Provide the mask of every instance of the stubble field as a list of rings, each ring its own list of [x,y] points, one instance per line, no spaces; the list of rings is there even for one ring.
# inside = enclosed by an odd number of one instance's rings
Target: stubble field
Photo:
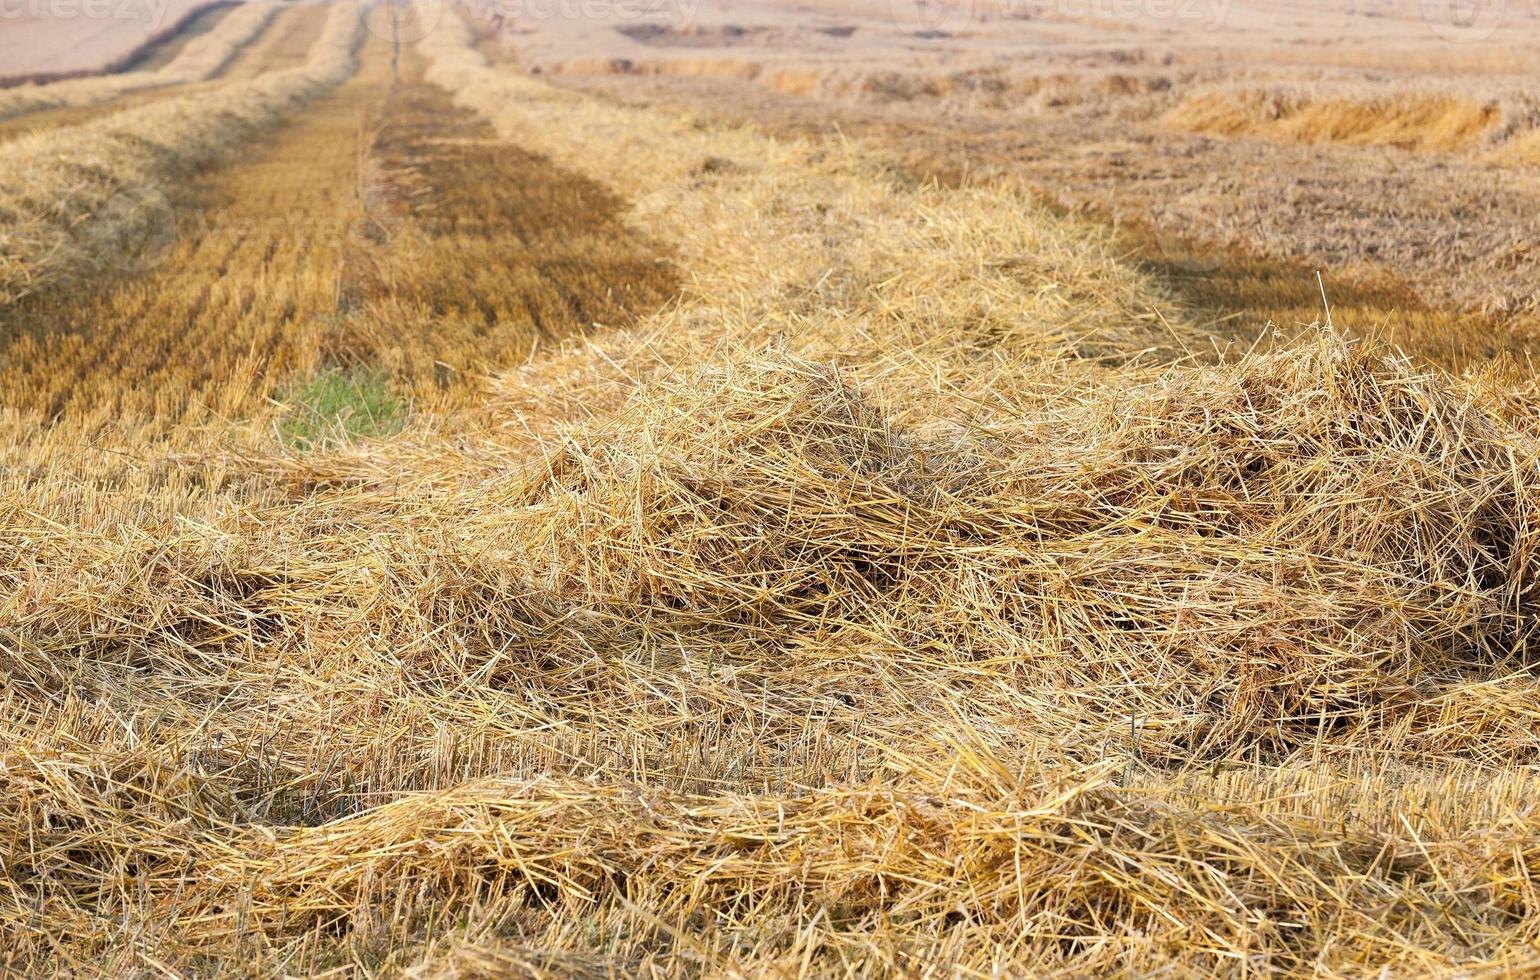
[[[388,6],[250,1],[135,71],[0,92],[0,972],[24,975],[205,976],[1531,975],[1540,965],[1540,677],[1540,398],[1532,363],[1530,21],[1450,42],[1403,3],[1376,7],[1383,43],[1356,42],[1359,15],[1235,0],[1211,26],[1078,15],[1063,3],[915,7],[842,0],[804,10],[718,0],[692,10],[551,19],[483,6],[401,9],[396,51]]]

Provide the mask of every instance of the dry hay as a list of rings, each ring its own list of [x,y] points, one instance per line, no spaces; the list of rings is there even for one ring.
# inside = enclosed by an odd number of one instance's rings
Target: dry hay
[[[577,449],[545,461],[555,480],[536,539],[547,543],[550,587],[564,597],[623,601],[613,618],[733,629],[720,643],[786,640],[789,624],[808,623],[812,646],[867,643],[967,662],[1012,663],[1036,697],[1066,702],[1061,738],[1087,723],[1102,737],[1123,718],[1140,718],[1145,746],[1184,758],[1253,741],[1306,745],[1325,727],[1367,726],[1371,734],[1467,671],[1493,677],[1518,668],[1536,615],[1535,471],[1518,438],[1438,384],[1323,341],[1322,347],[1254,358],[1244,365],[1077,393],[1021,396],[1005,418],[927,418],[928,439],[906,433],[825,368],[807,364],[757,366],[660,385]]]
[[[1532,129],[1514,137],[1493,150],[1489,157],[1493,162],[1514,166],[1532,167],[1540,165],[1540,131]]]
[[[1228,136],[1256,136],[1293,142],[1386,145],[1421,151],[1456,151],[1474,146],[1503,121],[1501,106],[1460,96],[1435,93],[1400,93],[1392,95],[1335,96],[1325,90],[1277,88],[1247,91],[1217,89],[1189,96],[1165,114],[1164,123],[1177,129]]]
[[[1532,921],[1529,777],[1499,767],[1454,787],[1426,761],[1532,762],[1534,685],[1523,668],[1536,601],[1533,442],[1465,394],[1394,359],[1321,338],[1315,345],[1219,367],[1082,373],[1070,362],[1015,366],[934,415],[932,391],[884,406],[835,366],[749,350],[635,390],[614,418],[578,427],[542,451],[490,443],[462,456],[437,442],[372,480],[368,454],[314,464],[295,503],[125,519],[55,480],[14,494],[3,550],[8,599],[7,918],[75,954],[207,963],[259,935],[278,964],[339,935],[418,962],[433,946],[434,920],[499,923],[488,955],[611,956],[630,966],[754,973],[805,960],[819,972],[942,961],[962,967],[1222,970],[1237,959],[1291,973],[1524,961]],[[1357,750],[1389,758],[1362,780],[1308,761],[1312,753]],[[315,487],[327,465],[352,472],[353,486]],[[132,945],[117,937],[124,921],[146,923]]]

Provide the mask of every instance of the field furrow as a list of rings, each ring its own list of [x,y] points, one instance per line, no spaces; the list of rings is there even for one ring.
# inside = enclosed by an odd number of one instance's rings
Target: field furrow
[[[359,309],[347,320],[331,354],[377,362],[408,383],[417,398],[431,400],[440,388],[463,388],[495,367],[506,367],[536,349],[594,329],[630,326],[639,312],[651,310],[675,290],[674,272],[647,242],[630,233],[621,221],[623,204],[612,192],[501,139],[483,119],[454,104],[448,92],[420,80],[415,57],[408,68],[409,80],[391,91],[370,150],[381,201],[373,216],[390,241],[359,276]]]
[[[254,42],[241,49],[216,77],[229,80],[248,80],[266,72],[299,67],[303,65],[324,25],[329,9],[325,3],[307,3],[284,9],[277,13],[268,27]]]
[[[181,422],[189,412],[229,418],[247,414],[271,392],[271,384],[255,384],[250,371],[263,370],[262,381],[313,365],[322,325],[337,316],[345,249],[360,220],[360,127],[385,88],[377,51],[348,83],[313,103],[277,131],[242,148],[241,161],[216,168],[162,202],[153,227],[98,280],[64,294],[39,293],[1,314],[5,328],[0,387],[5,404],[45,420],[60,417]]]

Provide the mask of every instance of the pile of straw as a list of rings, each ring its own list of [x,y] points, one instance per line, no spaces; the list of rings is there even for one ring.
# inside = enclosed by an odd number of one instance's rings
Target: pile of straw
[[[779,358],[738,361],[647,388],[628,409],[545,461],[550,475],[528,499],[531,550],[558,596],[608,606],[611,617],[700,636],[753,660],[767,643],[925,651],[938,662],[1012,664],[1013,689],[1051,708],[1058,737],[1104,739],[1131,716],[1139,721],[1143,751],[1186,760],[1250,744],[1302,748],[1328,729],[1340,740],[1371,740],[1464,677],[1520,670],[1540,607],[1540,470],[1520,437],[1451,389],[1394,361],[1323,338],[1317,344],[1216,369],[1088,382],[1082,389],[1019,393],[1011,411],[930,415],[922,431],[899,424],[829,365]],[[1466,750],[1481,754],[1487,733],[1471,732]],[[1534,739],[1514,730],[1526,756]]]

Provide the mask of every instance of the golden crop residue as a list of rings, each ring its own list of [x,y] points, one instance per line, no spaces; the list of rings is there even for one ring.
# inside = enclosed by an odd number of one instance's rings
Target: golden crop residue
[[[1316,267],[1305,261],[1266,256],[1237,247],[1185,238],[1140,221],[1113,221],[1090,207],[1063,216],[1089,224],[1102,221],[1114,226],[1115,251],[1129,263],[1149,273],[1164,289],[1163,316],[1191,321],[1209,334],[1216,345],[1241,348],[1295,336],[1305,327],[1326,319]],[[1359,337],[1391,342],[1416,357],[1452,370],[1478,366],[1495,356],[1525,356],[1540,345],[1533,315],[1500,315],[1432,301],[1383,266],[1325,270],[1325,286],[1335,325]],[[897,166],[914,181],[959,189],[976,180],[975,172],[1010,176],[1019,163],[1010,139],[963,141],[931,127],[858,117],[840,119],[841,134],[857,135],[891,154]],[[785,135],[821,134],[821,128],[770,116],[755,123]]]
[[[1284,92],[1246,92],[1218,91],[1191,96],[1165,115],[1166,124],[1181,129],[1227,136],[1255,136],[1294,142],[1392,146],[1421,151],[1454,151],[1472,146],[1503,117],[1499,106],[1456,97],[1408,95],[1360,99],[1310,96]]]
[[[26,134],[79,124],[106,117],[125,110],[181,96],[216,91],[224,82],[249,80],[267,72],[303,66],[322,30],[330,9],[324,5],[312,4],[280,10],[249,43],[243,45],[206,80],[172,84],[129,92],[99,101],[34,110],[0,120],[0,143]],[[216,8],[207,17],[225,16],[230,8]],[[158,59],[136,70],[153,71],[160,63]]]
[[[25,416],[0,408],[0,972],[252,976],[1161,976],[1530,975],[1535,963],[1540,685],[1530,669],[1540,614],[1540,499],[1533,372],[1460,377],[1324,328],[1292,344],[1205,362],[1189,352],[1208,339],[1169,311],[1163,272],[1129,261],[1116,241],[1005,183],[916,181],[871,141],[802,139],[584,96],[488,63],[450,10],[392,82],[383,42],[370,42],[360,74],[191,190],[238,218],[188,230],[159,268],[30,308],[81,312],[77,359],[33,348],[34,381],[2,350],[7,382],[44,403]],[[267,396],[383,406],[391,384],[424,406],[396,430],[330,442],[314,427],[284,442],[258,430]],[[94,394],[145,430],[80,429]],[[1282,289],[1236,263],[1238,302],[1268,304]],[[458,380],[481,358],[506,365],[477,387]],[[687,282],[649,267],[656,240]]]
[[[1365,269],[1346,274],[1330,271],[1321,279],[1307,262],[1283,260],[1158,233],[1146,225],[1127,225],[1119,229],[1119,241],[1127,250],[1127,259],[1145,269],[1167,286],[1174,303],[1221,342],[1243,348],[1259,343],[1267,345],[1290,339],[1310,325],[1324,323],[1330,315],[1333,325],[1351,336],[1392,344],[1419,360],[1453,371],[1482,367],[1496,357],[1529,355],[1540,347],[1533,317],[1495,315],[1428,302],[1409,284],[1380,269]]]
[[[361,118],[379,98],[387,81],[383,41],[369,44],[359,73],[246,153],[244,160],[208,173],[178,195],[153,203],[162,209],[137,252],[113,260],[93,281],[67,290],[43,291],[0,313],[0,402],[45,419],[131,418],[163,427],[202,417],[236,418],[266,405],[275,377],[314,364],[325,322],[337,314],[344,249],[360,218],[358,187]]]
[[[1540,130],[1530,130],[1515,136],[1494,149],[1488,158],[1491,162],[1503,165],[1522,167],[1531,167],[1540,166]]]
[[[178,94],[210,90],[209,83],[246,52],[282,10],[280,0],[250,0],[231,9],[216,9],[187,25],[176,38],[153,49],[151,57],[120,72],[0,90],[0,142],[9,136],[89,121],[129,108]]]
[[[93,104],[39,110],[0,120],[0,143],[30,133],[79,124],[107,116],[122,110],[201,90],[207,83],[203,85],[172,87],[135,92]]]
[[[199,39],[216,31],[220,23],[237,8],[235,4],[222,3],[209,7],[193,16],[173,36],[165,38],[143,53],[124,70],[141,71],[156,71],[171,65],[184,50]]]
[[[215,169],[165,206],[143,243],[146,251],[120,260],[83,289],[43,292],[0,314],[5,333],[0,363],[0,402],[47,420],[131,419],[162,429],[209,418],[242,419],[263,413],[286,379],[335,366],[384,370],[404,394],[425,405],[449,391],[463,398],[483,371],[515,362],[539,345],[600,326],[621,327],[673,294],[675,275],[620,219],[623,203],[610,192],[497,138],[483,121],[452,105],[444,91],[417,81],[391,88],[386,43],[375,38],[366,46],[359,75],[264,141],[243,161]],[[281,62],[304,31],[287,31],[264,51]]]
[[[144,239],[165,240],[171,210],[164,199],[182,190],[198,169],[235,155],[239,149],[351,78],[357,70],[356,52],[365,29],[358,8],[335,4],[329,12],[303,66],[274,71],[248,81],[233,81],[199,92],[124,110],[90,122],[35,133],[0,146],[0,208],[6,219],[0,226],[0,304],[9,307],[28,296],[65,284],[107,287],[112,269],[124,257],[137,264],[152,253]]]

